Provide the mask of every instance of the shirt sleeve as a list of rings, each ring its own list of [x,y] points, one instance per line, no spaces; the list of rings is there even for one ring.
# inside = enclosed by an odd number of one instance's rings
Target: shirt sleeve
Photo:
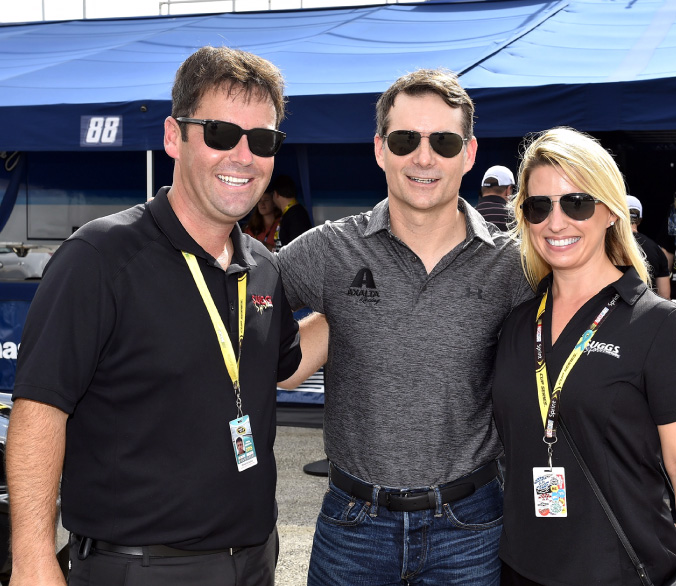
[[[72,413],[88,387],[106,341],[112,329],[114,320],[114,306],[111,288],[105,277],[99,253],[89,244],[77,239],[63,243],[49,262],[28,312],[19,353],[13,398],[25,398],[53,405],[67,413]]]
[[[512,297],[512,308],[519,306],[522,303],[533,298],[535,294],[524,274],[523,268],[521,264],[519,248],[517,244],[513,243],[515,251],[514,260],[514,268],[512,274],[512,281],[511,285]]]
[[[291,308],[296,310],[306,306],[315,311],[325,314],[323,300],[323,288],[325,273],[325,261],[327,246],[327,241],[324,232],[326,226],[319,226],[303,234],[281,249],[278,255],[284,289]]]
[[[676,383],[676,360],[674,360],[674,349],[676,345],[676,304],[669,312],[658,328],[646,358],[644,369],[645,388],[652,416],[657,426],[676,422],[676,393],[674,387]]]
[[[294,318],[286,297],[282,289],[282,320],[280,338],[280,344],[277,374],[277,381],[287,380],[297,369],[301,361],[302,357],[298,324]]]
[[[660,247],[656,245],[656,256],[658,260],[657,265],[653,268],[655,268],[655,278],[664,277],[670,276],[670,271],[668,265],[668,260],[666,256]]]

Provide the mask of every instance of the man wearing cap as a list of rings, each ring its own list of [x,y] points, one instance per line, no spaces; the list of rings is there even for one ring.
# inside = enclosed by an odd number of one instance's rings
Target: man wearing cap
[[[632,231],[637,242],[646,255],[646,259],[652,281],[652,289],[659,295],[667,299],[671,299],[671,290],[670,273],[667,258],[660,246],[654,241],[642,233],[638,232],[637,228],[642,219],[642,205],[639,199],[633,196],[627,195],[627,202],[630,214]]]
[[[512,195],[515,184],[514,178],[512,172],[504,166],[497,165],[489,168],[484,175],[481,187],[481,197],[476,208],[486,221],[494,224],[502,231],[507,231],[509,222],[511,218],[509,211],[506,205]]]

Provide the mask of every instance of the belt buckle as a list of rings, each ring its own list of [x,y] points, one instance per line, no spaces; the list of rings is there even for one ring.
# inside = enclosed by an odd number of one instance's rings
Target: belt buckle
[[[387,508],[389,508],[392,502],[392,494],[388,492],[383,492],[384,499],[384,503],[380,506],[384,506]]]
[[[410,496],[413,496],[413,494],[409,492],[403,492],[399,493],[387,493],[387,507],[398,507],[391,510],[401,510],[402,505],[407,501]]]

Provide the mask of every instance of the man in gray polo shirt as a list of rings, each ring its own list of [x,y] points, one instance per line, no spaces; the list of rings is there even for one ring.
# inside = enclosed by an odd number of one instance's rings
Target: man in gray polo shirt
[[[420,70],[398,79],[378,100],[375,156],[387,179],[388,197],[369,212],[322,225],[301,236],[279,252],[285,290],[292,307],[308,306],[326,317],[312,318],[302,337],[304,359],[312,352],[317,367],[327,359],[324,433],[325,449],[331,464],[329,486],[316,527],[308,581],[309,586],[409,583],[499,585],[500,564],[497,554],[502,512],[502,480],[496,460],[502,449],[492,419],[490,394],[496,342],[503,321],[514,306],[533,295],[522,274],[516,245],[458,196],[462,176],[473,167],[478,143],[473,135],[473,102],[447,70]]]

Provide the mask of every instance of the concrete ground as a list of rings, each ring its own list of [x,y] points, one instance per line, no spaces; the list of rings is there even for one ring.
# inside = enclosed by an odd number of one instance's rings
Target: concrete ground
[[[303,465],[325,458],[321,429],[278,426],[275,449],[278,471],[277,499],[279,512],[278,519],[278,529],[280,540],[280,552],[276,575],[276,586],[305,586],[315,523],[327,485],[327,478],[308,475],[303,472]]]

